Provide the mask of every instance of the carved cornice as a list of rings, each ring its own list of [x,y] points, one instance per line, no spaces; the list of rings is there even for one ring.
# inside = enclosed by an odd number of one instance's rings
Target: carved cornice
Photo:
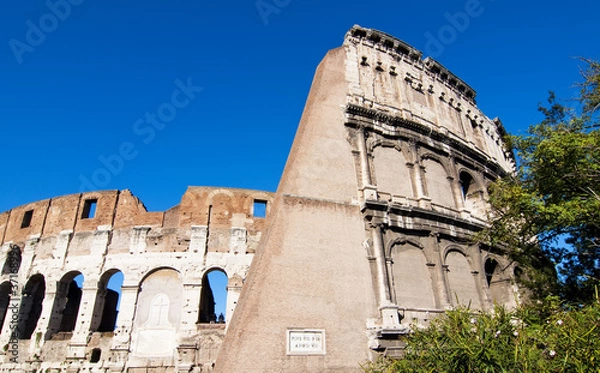
[[[426,234],[433,233],[454,238],[468,241],[476,233],[486,227],[482,224],[464,219],[459,217],[436,211],[413,206],[407,206],[373,200],[365,200],[361,207],[361,210],[367,221],[378,225],[384,223],[384,227],[397,225],[388,223],[395,220],[399,217],[410,218],[412,228],[398,227],[408,231],[419,232]],[[456,232],[457,227],[462,233]]]
[[[359,42],[386,52],[399,59],[403,57],[407,57],[409,61],[420,65],[430,73],[458,94],[463,96],[467,100],[474,103],[476,94],[475,90],[462,80],[452,73],[437,61],[429,57],[422,59],[423,53],[405,42],[384,32],[373,29],[365,28],[355,24],[350,31],[346,34],[345,41]],[[395,67],[390,73],[396,75]]]
[[[508,173],[499,164],[484,154],[470,147],[458,140],[419,123],[396,116],[390,115],[374,109],[367,108],[353,104],[348,104],[345,113],[349,115],[346,125],[353,127],[364,127],[372,130],[376,129],[375,123],[383,123],[395,127],[406,129],[432,139],[449,146],[459,153],[461,153],[481,164],[497,175],[504,176]],[[418,142],[423,145],[429,147],[429,145],[423,142]]]

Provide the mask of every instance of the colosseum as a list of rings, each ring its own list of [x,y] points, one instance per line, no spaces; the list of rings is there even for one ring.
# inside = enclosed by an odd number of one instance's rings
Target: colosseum
[[[474,90],[436,61],[394,37],[375,30],[355,26],[347,33],[342,46],[329,51],[318,67],[286,166],[276,193],[230,188],[189,187],[178,205],[164,212],[149,212],[130,191],[100,191],[63,196],[24,205],[0,214],[1,264],[0,286],[1,372],[118,372],[141,373],[192,372],[361,372],[359,364],[380,355],[399,356],[403,347],[400,337],[416,325],[423,325],[449,308],[461,304],[487,311],[496,303],[514,307],[519,295],[513,280],[516,269],[503,249],[474,244],[472,237],[485,226],[488,211],[486,185],[514,169],[512,156],[503,143],[504,129],[499,119],[490,119],[476,107]],[[213,272],[227,276],[225,314],[216,315],[214,291],[208,278]]]

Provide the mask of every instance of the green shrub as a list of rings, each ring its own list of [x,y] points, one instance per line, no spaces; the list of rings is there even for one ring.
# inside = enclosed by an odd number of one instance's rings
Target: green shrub
[[[561,305],[557,298],[549,298],[533,305],[523,306],[511,312],[499,306],[491,313],[475,312],[466,308],[460,308],[449,311],[443,316],[433,321],[430,326],[424,329],[415,328],[415,332],[406,337],[407,346],[405,358],[399,360],[381,359],[363,367],[366,373],[427,372],[437,373],[452,372],[479,372],[483,373],[510,372],[533,372],[537,373],[556,372],[600,372],[600,305],[598,301],[582,307],[568,307]]]

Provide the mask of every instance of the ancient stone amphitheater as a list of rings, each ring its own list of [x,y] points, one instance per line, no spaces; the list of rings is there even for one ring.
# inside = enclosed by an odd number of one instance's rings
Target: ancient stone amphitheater
[[[414,324],[425,324],[448,308],[465,303],[476,309],[489,310],[495,302],[513,307],[519,296],[513,281],[515,269],[501,249],[473,244],[472,237],[486,225],[486,184],[512,170],[513,162],[503,143],[504,128],[498,119],[490,120],[476,107],[474,90],[440,64],[401,41],[381,32],[356,26],[348,32],[342,46],[329,52],[319,66],[277,193],[225,188],[189,187],[179,205],[164,212],[150,212],[128,191],[106,191],[69,195],[31,203],[0,214],[1,261],[4,265],[0,279],[1,372],[119,372],[142,373],[183,372],[360,372],[359,364],[380,354],[398,355],[402,347],[399,338]],[[216,270],[227,275],[226,315],[216,315],[213,290],[207,276]],[[109,285],[121,277],[120,286]]]

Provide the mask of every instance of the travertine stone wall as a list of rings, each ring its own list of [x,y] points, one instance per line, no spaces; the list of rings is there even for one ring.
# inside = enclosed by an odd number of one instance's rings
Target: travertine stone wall
[[[273,194],[266,192],[224,188],[190,187],[183,196],[180,204],[165,212],[148,212],[142,203],[127,190],[94,192],[58,197],[21,206],[0,214],[0,262],[9,264],[0,276],[0,316],[4,315],[0,337],[0,345],[5,346],[0,359],[0,371],[89,372],[121,371],[140,372],[156,369],[163,371],[211,371],[227,326],[237,305],[239,294],[265,225],[265,218],[253,216],[254,201],[266,202],[269,214]],[[214,270],[223,271],[228,277],[225,323],[199,322],[201,297],[206,280],[205,275]],[[116,293],[106,288],[110,277],[119,271],[123,276],[118,314],[114,313]],[[85,217],[85,201],[95,201],[96,209],[93,217]],[[79,275],[84,276],[81,290],[72,280]]]
[[[382,32],[355,26],[347,33],[342,47],[330,51],[317,69],[304,112],[274,202],[267,229],[239,302],[243,305],[234,316],[216,365],[217,372],[360,372],[359,362],[374,358],[381,353],[397,357],[402,347],[399,337],[414,324],[425,324],[448,308],[461,304],[488,311],[494,302],[514,306],[517,294],[512,280],[515,269],[501,249],[472,244],[473,235],[484,227],[488,213],[486,186],[491,181],[514,170],[512,156],[505,151],[501,120],[488,118],[476,107],[474,90],[438,63],[405,43]]]

